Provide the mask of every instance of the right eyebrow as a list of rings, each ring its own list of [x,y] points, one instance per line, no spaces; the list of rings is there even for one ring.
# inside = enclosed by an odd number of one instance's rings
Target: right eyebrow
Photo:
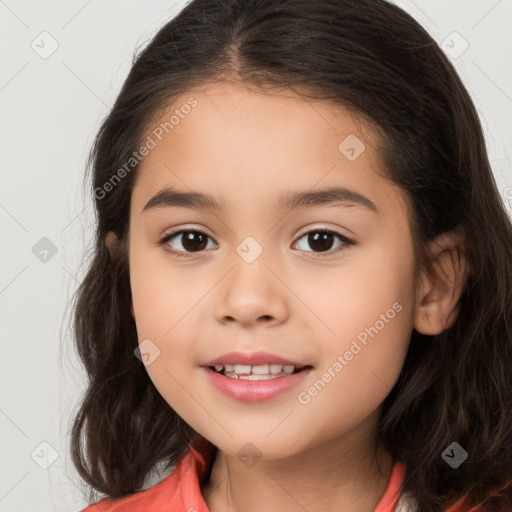
[[[152,209],[156,209],[168,207],[183,207],[195,209],[210,209],[219,212],[223,212],[224,208],[219,201],[210,195],[199,192],[192,191],[188,192],[166,187],[153,196],[144,207],[142,213]]]

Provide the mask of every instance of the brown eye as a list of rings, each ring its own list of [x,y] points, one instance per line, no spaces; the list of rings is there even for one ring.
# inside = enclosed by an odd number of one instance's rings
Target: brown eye
[[[160,242],[160,244],[166,246],[165,250],[178,255],[188,256],[188,253],[200,252],[207,248],[208,240],[212,238],[202,231],[196,230],[182,230],[180,231],[166,235]]]
[[[308,244],[315,250],[322,252],[331,249],[334,243],[334,236],[332,233],[324,232],[313,232],[308,234]]]
[[[207,244],[207,236],[199,232],[191,231],[186,231],[181,233],[181,239],[182,245],[186,251],[192,251],[192,252],[204,249]]]
[[[336,249],[343,248],[343,246],[352,245],[353,242],[339,233],[329,230],[313,230],[300,237],[297,244],[298,246],[301,240],[306,239],[306,245],[313,249],[313,251],[309,251],[303,246],[298,249],[303,250],[307,252],[322,253],[327,252],[330,254],[336,252]],[[335,247],[336,240],[337,238],[340,242]]]

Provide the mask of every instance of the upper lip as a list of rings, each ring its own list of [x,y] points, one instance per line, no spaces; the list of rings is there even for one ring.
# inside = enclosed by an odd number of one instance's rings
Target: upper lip
[[[210,366],[230,364],[232,365],[241,364],[254,366],[266,364],[273,364],[292,365],[297,368],[301,368],[305,366],[310,366],[295,361],[289,360],[267,352],[260,351],[258,352],[253,352],[249,353],[245,352],[231,352],[220,356],[203,364],[202,366]]]

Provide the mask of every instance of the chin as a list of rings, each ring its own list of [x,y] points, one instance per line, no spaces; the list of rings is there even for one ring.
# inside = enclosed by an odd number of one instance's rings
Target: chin
[[[294,455],[299,451],[298,444],[292,438],[288,438],[286,443],[283,443],[281,439],[271,440],[265,437],[267,433],[256,436],[242,436],[223,442],[215,443],[215,441],[211,441],[218,449],[231,456],[248,462],[248,465],[259,460],[268,460],[285,458]]]

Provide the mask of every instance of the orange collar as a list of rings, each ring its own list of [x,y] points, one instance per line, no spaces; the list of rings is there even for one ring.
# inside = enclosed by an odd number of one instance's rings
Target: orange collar
[[[146,512],[150,510],[154,512],[170,512],[178,510],[186,512],[209,512],[205,501],[201,493],[200,482],[210,465],[213,452],[211,445],[204,438],[200,438],[181,459],[172,473],[160,482],[146,490],[118,500],[104,499],[86,508],[81,512]],[[397,502],[401,483],[404,475],[404,466],[399,462],[394,463],[387,488],[377,506],[374,512],[393,512]]]

